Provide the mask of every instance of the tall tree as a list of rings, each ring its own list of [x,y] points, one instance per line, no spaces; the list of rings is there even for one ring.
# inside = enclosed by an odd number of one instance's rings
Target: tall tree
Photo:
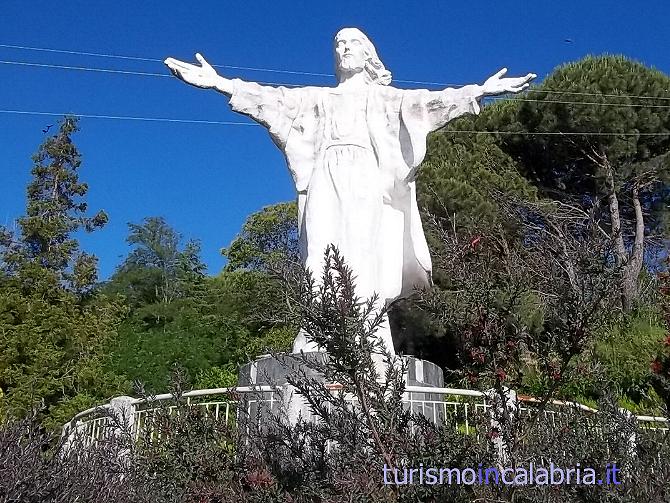
[[[429,137],[426,159],[419,172],[417,193],[425,222],[432,216],[449,218],[456,227],[471,229],[475,228],[481,231],[507,224],[502,218],[493,193],[503,193],[530,200],[536,199],[536,188],[522,176],[514,159],[502,150],[491,135],[465,131],[475,131],[481,118],[462,117]],[[483,108],[482,116],[488,117],[496,114],[500,104]]]
[[[134,248],[114,274],[105,289],[107,292],[122,293],[128,298],[130,305],[135,306],[157,303],[168,304],[178,298],[184,297],[188,294],[187,289],[193,286],[204,277],[205,266],[199,257],[200,247],[197,241],[189,241],[182,245],[182,236],[169,225],[163,217],[146,217],[141,224],[129,223],[130,232],[126,241]]]
[[[121,305],[96,294],[92,288],[96,280],[96,258],[81,251],[73,233],[81,229],[91,231],[104,225],[108,218],[102,211],[91,217],[86,216],[87,205],[84,199],[88,186],[78,180],[81,157],[71,137],[77,130],[77,120],[67,116],[60,124],[58,133],[44,142],[34,157],[33,178],[28,186],[26,215],[18,219],[18,237],[4,229],[0,253],[3,272],[0,287],[0,387],[3,391],[0,404],[14,414],[20,414],[41,401],[48,407],[53,418],[62,421],[74,412],[116,392],[124,385],[122,377],[101,371],[105,357],[104,347],[115,335],[123,310]]]
[[[78,129],[76,117],[66,117],[61,123],[58,133],[45,141],[33,157],[32,180],[28,186],[26,215],[18,219],[20,234],[18,243],[6,247],[3,260],[10,269],[19,272],[25,281],[30,281],[30,277],[36,270],[41,274],[51,274],[69,290],[82,292],[92,287],[97,278],[95,257],[80,251],[78,241],[72,236],[80,229],[90,232],[105,225],[108,218],[103,210],[91,217],[86,216],[87,204],[84,200],[89,185],[79,181],[78,172],[81,165],[81,156],[71,137]]]
[[[245,222],[240,233],[227,248],[222,249],[222,254],[228,257],[227,271],[242,269],[267,271],[286,260],[298,262],[298,237],[297,204],[293,202],[285,202],[268,206],[249,216]]]
[[[538,88],[528,95],[529,100],[507,108],[508,115],[502,114],[486,125],[491,130],[510,129],[524,134],[499,137],[502,147],[520,162],[524,174],[537,183],[542,195],[584,207],[596,215],[613,241],[612,260],[622,271],[620,290],[622,306],[626,311],[631,309],[638,296],[638,279],[642,269],[649,237],[662,235],[667,229],[670,171],[670,79],[667,75],[621,56],[590,57],[559,67]]]

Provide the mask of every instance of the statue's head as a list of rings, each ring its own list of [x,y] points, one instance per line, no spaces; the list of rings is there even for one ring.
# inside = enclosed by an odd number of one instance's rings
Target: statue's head
[[[389,85],[391,81],[391,74],[384,66],[377,54],[375,47],[366,35],[357,28],[342,28],[335,36],[334,43],[336,70],[337,79],[341,82],[348,75],[364,71],[369,84]]]

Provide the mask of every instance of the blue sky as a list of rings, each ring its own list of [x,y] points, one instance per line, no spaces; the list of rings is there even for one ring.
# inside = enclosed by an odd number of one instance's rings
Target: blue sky
[[[213,64],[322,73],[333,72],[332,37],[343,26],[358,26],[370,36],[395,79],[462,84],[480,82],[505,65],[512,76],[535,72],[542,78],[556,66],[589,54],[619,53],[670,73],[670,6],[666,0],[639,2],[594,1],[526,2],[449,2],[445,0],[418,2],[288,2],[268,1],[242,2],[209,1],[195,2],[171,1],[67,1],[59,2],[4,0],[0,20],[0,44],[133,56],[160,59],[170,56],[190,61],[198,50]],[[111,221],[103,230],[82,237],[82,247],[100,258],[101,277],[108,277],[126,254],[127,223],[162,214],[186,238],[199,239],[210,274],[216,274],[225,263],[218,250],[230,243],[249,214],[269,204],[295,197],[283,159],[261,127],[84,119],[75,140],[85,159],[79,176],[90,185],[88,200],[91,210],[106,209]],[[225,97],[214,92],[195,89],[172,78],[42,68],[0,63],[0,110],[11,110],[249,122],[230,111]],[[44,138],[43,127],[58,120],[53,117],[0,113],[0,178],[3,183],[0,223],[10,225],[23,211],[32,155]],[[0,47],[0,61],[26,62],[170,74],[161,63],[88,57]],[[333,84],[334,78],[221,68],[221,74],[250,80],[297,84]]]

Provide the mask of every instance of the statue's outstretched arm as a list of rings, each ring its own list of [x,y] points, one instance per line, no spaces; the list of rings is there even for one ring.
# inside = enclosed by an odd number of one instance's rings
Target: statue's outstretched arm
[[[446,88],[443,92],[448,101],[452,102],[476,100],[478,104],[475,108],[475,113],[479,113],[479,106],[482,98],[489,96],[496,96],[504,94],[512,93],[516,94],[528,88],[530,81],[537,77],[534,73],[530,73],[523,77],[513,78],[502,78],[508,69],[504,68],[499,71],[490,77],[482,85],[476,84],[468,85],[458,88]],[[465,108],[460,112],[452,113],[449,117],[450,120],[471,110]],[[439,127],[443,126],[446,121],[437,125]]]
[[[187,63],[171,58],[167,58],[164,62],[175,76],[187,83],[194,86],[205,89],[214,89],[230,97],[234,92],[232,80],[220,76],[216,71],[204,58],[201,54],[197,53],[195,56],[201,66]]]
[[[195,56],[200,65],[187,63],[168,57],[164,62],[175,76],[181,80],[196,87],[206,89],[214,89],[229,97],[232,110],[247,116],[268,129],[275,143],[283,150],[292,124],[298,113],[303,95],[302,88],[288,88],[281,86],[277,87],[244,81],[240,79],[230,79],[220,76],[214,68],[199,53]]]
[[[481,98],[488,96],[493,96],[509,93],[517,93],[529,87],[529,82],[537,76],[531,73],[519,78],[501,78],[508,70],[504,68],[485,81],[482,85],[477,84],[469,85],[458,88],[448,88],[440,91],[416,90],[403,91],[403,99],[401,111],[402,119],[413,147],[407,151],[412,153],[412,157],[406,160],[411,167],[404,180],[413,181],[426,152],[426,146],[425,139],[429,132],[434,131],[442,127],[452,120],[465,114],[478,114],[481,109]]]
[[[417,108],[425,109],[427,114],[425,118],[427,131],[433,131],[440,128],[450,121],[466,113],[478,114],[481,109],[481,99],[488,96],[495,96],[503,94],[520,92],[528,88],[532,79],[536,78],[536,74],[530,73],[523,77],[513,78],[502,78],[508,69],[504,68],[488,78],[482,85],[476,84],[468,85],[458,88],[448,88],[441,91],[433,91],[419,90],[415,91],[419,99],[425,100],[424,105]]]

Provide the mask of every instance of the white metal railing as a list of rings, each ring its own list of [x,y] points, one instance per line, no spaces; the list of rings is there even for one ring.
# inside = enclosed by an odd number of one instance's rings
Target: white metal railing
[[[670,420],[664,417],[656,416],[639,415],[635,416],[637,421],[641,428],[648,430],[654,430],[660,432],[667,433],[670,429]]]
[[[517,400],[519,404],[519,412],[521,416],[530,416],[533,412],[537,410],[537,406],[543,405],[543,409],[540,414],[544,420],[551,422],[552,426],[555,426],[557,417],[564,417],[570,412],[578,411],[590,415],[596,414],[598,410],[577,402],[557,400],[551,400],[544,402],[534,397],[523,395],[517,395]]]
[[[119,427],[119,422],[124,422],[136,439],[156,410],[163,409],[170,413],[177,410],[176,405],[157,405],[157,402],[167,402],[176,398],[171,394],[163,394],[145,399],[119,397],[106,404],[83,411],[73,417],[63,428],[63,434],[69,441],[77,435],[83,436],[86,444],[110,437]],[[467,434],[472,432],[472,417],[486,412],[492,405],[492,394],[474,390],[409,386],[405,387],[404,404],[413,412],[421,414],[436,423],[443,422],[448,418],[452,419],[458,428]],[[218,419],[222,418],[231,425],[238,421],[239,408],[243,403],[248,415],[260,406],[274,412],[281,401],[281,386],[248,386],[238,387],[195,390],[184,393],[182,397],[190,407],[202,407]],[[550,400],[542,412],[544,420],[555,424],[557,417],[564,416],[571,410],[576,410],[589,414],[596,414],[598,410],[576,402]],[[655,416],[633,416],[643,429],[667,433],[670,427],[668,418]],[[529,415],[540,402],[537,398],[514,394],[520,415]],[[325,386],[333,392],[338,391],[342,387],[338,384]]]
[[[64,425],[62,434],[68,444],[77,436],[84,440],[84,445],[111,437],[117,431],[126,428],[136,439],[149,420],[157,410],[166,410],[169,415],[177,410],[177,406],[158,404],[162,402],[166,402],[176,399],[173,394],[167,393],[145,398],[118,397],[105,404],[80,412]],[[189,391],[182,394],[181,398],[186,400],[186,405],[192,407],[204,407],[206,411],[211,411],[216,419],[223,417],[227,423],[237,418],[238,406],[243,402],[249,408],[258,403],[268,402],[271,408],[276,400],[275,396],[279,391],[279,387],[267,386],[219,388]],[[268,399],[253,397],[259,394],[270,395]],[[214,398],[209,400],[197,401],[203,397]],[[151,431],[152,438],[157,433]],[[245,398],[246,394],[253,398]]]

